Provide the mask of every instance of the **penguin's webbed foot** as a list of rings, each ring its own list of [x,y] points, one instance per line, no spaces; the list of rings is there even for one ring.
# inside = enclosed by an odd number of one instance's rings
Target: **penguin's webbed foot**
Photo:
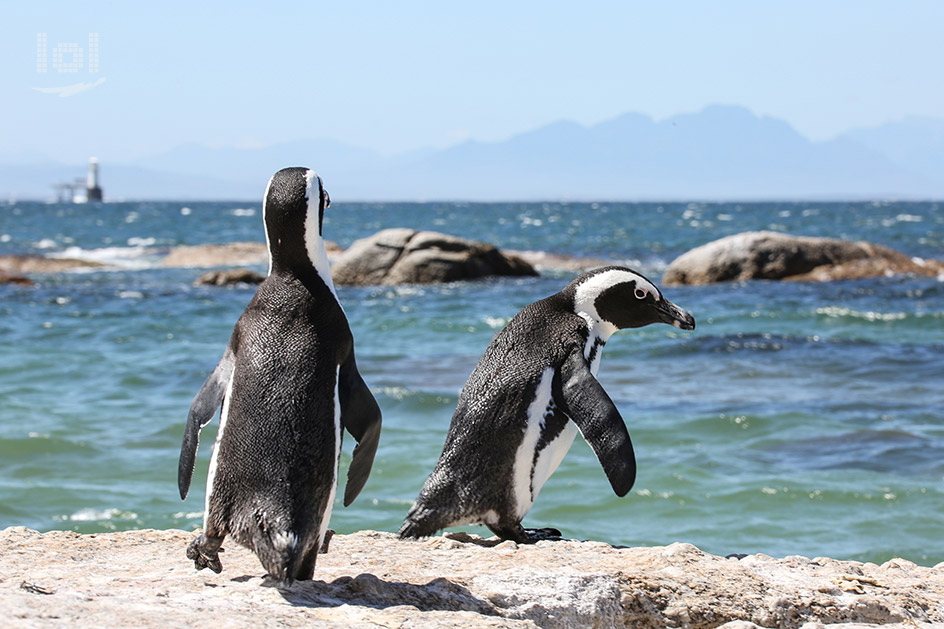
[[[493,524],[486,524],[487,527],[496,535],[502,539],[514,541],[519,544],[533,544],[540,541],[558,541],[562,540],[562,534],[557,528],[534,528],[526,529],[522,527],[519,522],[514,524],[505,526]]]
[[[549,527],[543,528],[527,528],[523,529],[526,539],[525,543],[531,544],[540,541],[562,541],[562,532],[555,528]]]
[[[222,565],[218,553],[225,551],[221,546],[222,538],[207,538],[202,534],[188,546],[186,553],[188,559],[194,560],[194,565],[197,570],[201,570],[207,568],[218,574],[222,571]]]
[[[319,554],[324,554],[328,552],[331,539],[335,535],[335,531],[331,529],[327,529],[325,532],[324,538],[321,546],[319,550]]]

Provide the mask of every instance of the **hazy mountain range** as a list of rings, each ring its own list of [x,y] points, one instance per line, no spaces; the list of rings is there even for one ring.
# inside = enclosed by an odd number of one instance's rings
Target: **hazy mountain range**
[[[101,170],[106,199],[258,199],[272,173],[286,165],[306,165],[318,170],[335,200],[426,200],[667,199],[944,198],[944,119],[913,117],[871,128],[853,129],[830,141],[811,142],[781,119],[755,115],[741,106],[710,106],[697,113],[678,115],[657,122],[645,115],[632,113],[589,127],[566,121],[553,123],[495,143],[470,141],[440,150],[415,151],[389,157],[331,140],[302,140],[258,149],[212,148],[191,144],[129,163],[102,163]],[[86,164],[65,165],[35,157],[12,163],[0,163],[0,198],[51,198],[51,184],[84,176]]]

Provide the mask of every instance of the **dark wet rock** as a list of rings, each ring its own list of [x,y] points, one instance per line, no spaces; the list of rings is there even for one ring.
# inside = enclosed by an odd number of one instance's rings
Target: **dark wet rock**
[[[16,274],[10,274],[0,269],[0,285],[6,284],[17,285],[30,286],[34,285],[34,282],[24,275]]]
[[[283,588],[265,587],[264,570],[252,553],[227,539],[223,573],[197,572],[183,554],[196,532],[144,530],[84,535],[68,531],[36,532],[20,526],[0,531],[0,603],[5,627],[69,627],[74,626],[197,627],[209,629],[345,626],[370,627],[666,627],[752,629],[759,627],[861,629],[868,627],[923,629],[944,624],[944,564],[926,568],[898,558],[882,564],[793,556],[779,559],[760,554],[728,559],[706,553],[686,542],[656,547],[617,548],[595,541],[541,541],[531,546],[459,533],[406,542],[389,533],[370,531],[334,536],[329,553],[319,556],[313,580]]]
[[[531,265],[516,256],[504,254],[492,245],[436,232],[414,230],[406,228],[393,228],[381,231],[367,238],[359,240],[336,258],[332,266],[333,278],[336,284],[359,285],[417,283],[421,284],[475,279],[490,276],[534,276],[538,274]]]
[[[726,237],[688,251],[670,264],[663,277],[663,284],[698,284],[755,279],[784,279],[806,281],[824,281],[908,274],[934,276],[944,272],[944,265],[941,261],[915,259],[885,246],[861,241],[848,241],[840,239],[794,236],[777,232],[747,232]]]
[[[194,282],[194,286],[204,285],[219,286],[225,286],[243,284],[256,285],[261,283],[266,277],[249,269],[241,268],[233,269],[219,269],[206,272],[199,276]]]
[[[7,255],[0,257],[0,273],[5,273],[11,275],[58,273],[83,269],[105,268],[102,264],[91,261],[67,258],[57,258],[34,255]]]

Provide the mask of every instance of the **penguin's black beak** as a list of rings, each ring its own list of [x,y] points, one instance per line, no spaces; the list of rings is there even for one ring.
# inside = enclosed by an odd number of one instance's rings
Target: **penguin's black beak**
[[[695,320],[692,314],[676,305],[668,300],[663,298],[660,302],[654,304],[661,321],[683,330],[695,330]]]

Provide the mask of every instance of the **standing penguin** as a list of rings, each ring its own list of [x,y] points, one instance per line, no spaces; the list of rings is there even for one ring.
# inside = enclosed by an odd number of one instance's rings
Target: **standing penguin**
[[[399,532],[400,538],[428,536],[445,527],[476,523],[483,524],[501,538],[526,543],[561,534],[554,529],[523,529],[520,523],[532,507],[544,483],[557,468],[579,430],[597,456],[617,496],[624,496],[634,484],[636,468],[632,443],[619,412],[596,378],[603,346],[616,330],[663,322],[689,331],[696,326],[693,316],[663,297],[658,288],[639,273],[624,267],[610,266],[581,275],[558,293],[523,308],[493,340],[462,390],[440,458]]]
[[[218,554],[226,534],[255,552],[270,576],[283,583],[312,578],[316,557],[324,541],[334,501],[343,426],[357,441],[348,475],[343,505],[348,506],[366,483],[378,443],[381,424],[381,411],[357,370],[351,332],[333,285],[322,235],[323,215],[331,201],[316,172],[300,167],[277,171],[267,185],[263,208],[266,238],[270,254],[270,272],[237,322],[221,360],[198,392],[190,408],[179,460],[178,481],[181,498],[186,499],[194,468],[200,429],[208,423],[222,404],[220,424],[208,471],[204,531],[188,546],[187,555],[199,570],[205,567],[219,573],[222,568]]]

